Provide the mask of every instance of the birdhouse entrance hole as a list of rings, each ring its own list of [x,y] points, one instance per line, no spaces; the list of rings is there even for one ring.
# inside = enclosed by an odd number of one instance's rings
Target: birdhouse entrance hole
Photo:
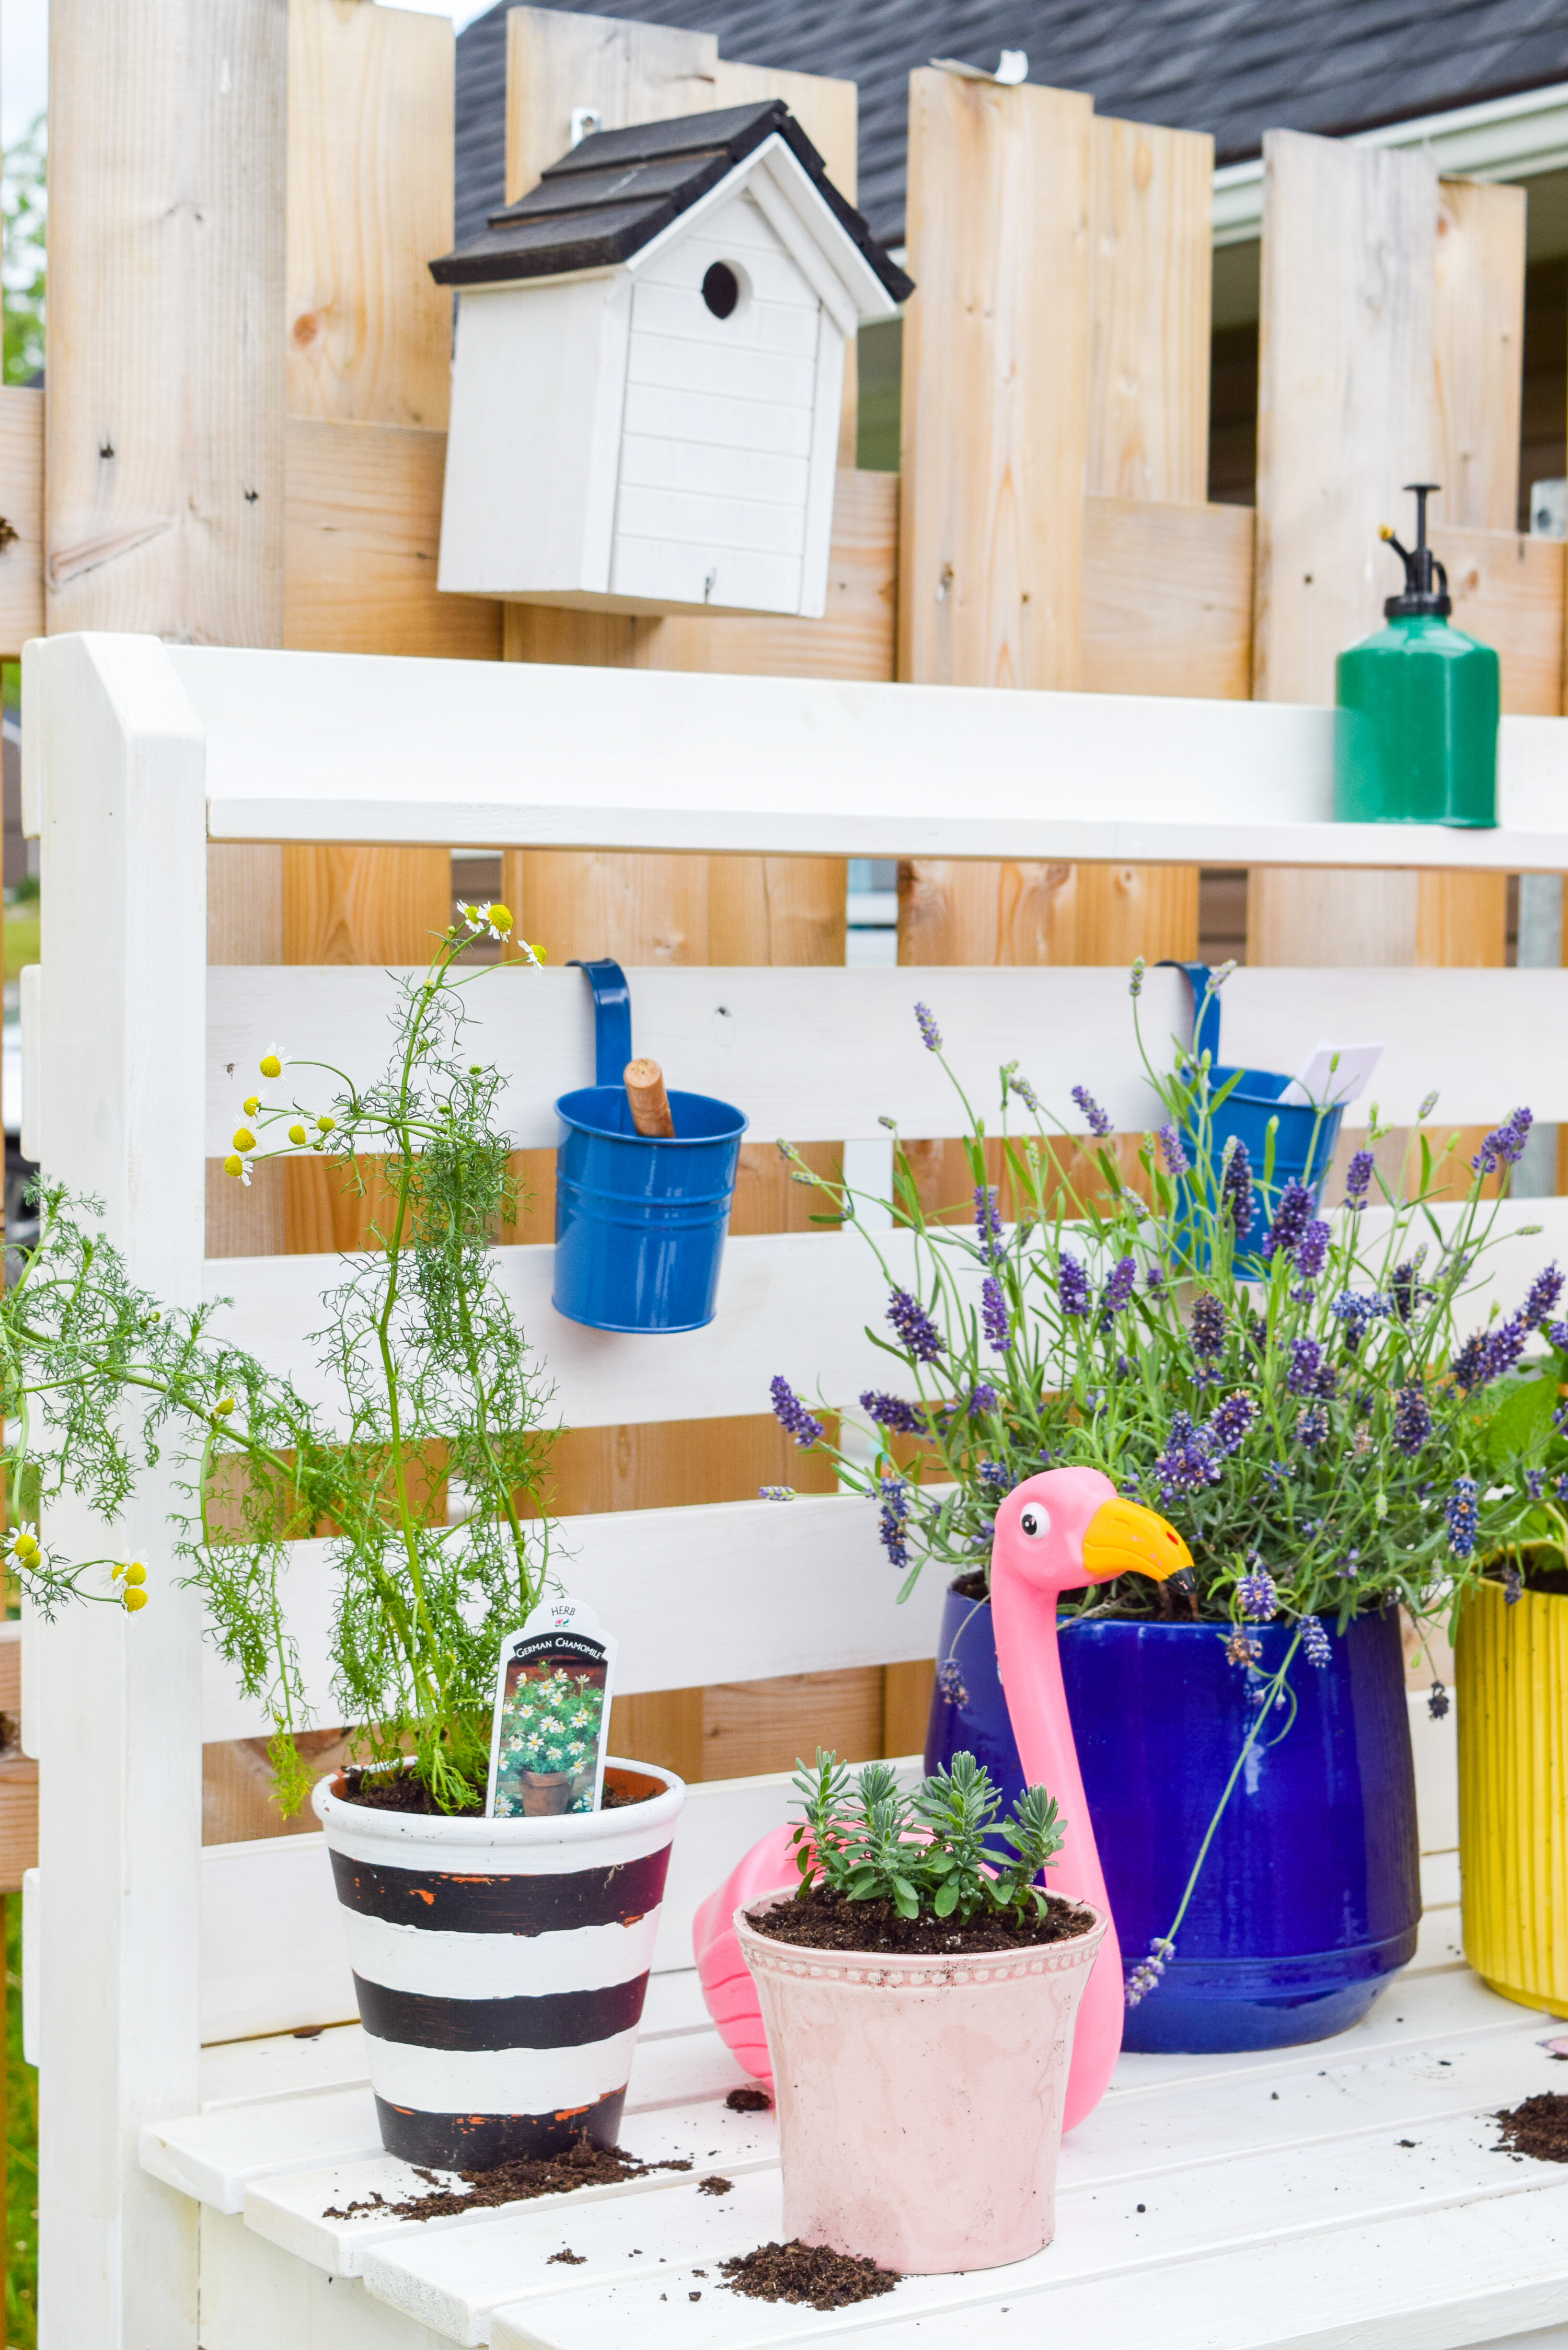
[[[741,305],[745,286],[744,276],[737,267],[722,261],[713,262],[705,273],[701,288],[707,309],[721,321],[731,317]]]

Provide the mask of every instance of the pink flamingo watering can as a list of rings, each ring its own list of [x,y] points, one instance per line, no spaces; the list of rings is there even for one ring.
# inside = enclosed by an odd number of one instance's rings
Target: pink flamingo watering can
[[[1109,1478],[1091,1467],[1050,1470],[1016,1486],[997,1509],[992,1551],[991,1594],[1000,1673],[1026,1781],[1044,1785],[1059,1802],[1066,1832],[1063,1849],[1046,1875],[1052,1888],[1110,1911],[1067,1711],[1057,1646],[1056,1613],[1058,1596],[1132,1572],[1189,1587],[1191,1557],[1179,1533],[1155,1512],[1120,1498]],[[762,2081],[772,2077],[756,1993],[731,1921],[737,1908],[794,1878],[792,1828],[780,1827],[760,1841],[694,1915],[692,1941],[704,1997],[720,2034],[745,2069]],[[1069,2130],[1093,2109],[1107,2085],[1120,2048],[1124,2011],[1122,1963],[1112,1920],[1078,2010],[1064,2125]]]

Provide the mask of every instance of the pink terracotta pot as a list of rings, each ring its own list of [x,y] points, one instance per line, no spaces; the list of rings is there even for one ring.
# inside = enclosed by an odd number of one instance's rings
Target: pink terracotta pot
[[[756,1984],[770,2054],[782,2140],[784,2234],[909,2273],[944,2273],[998,2266],[1031,2256],[1051,2241],[1064,2096],[1077,2005],[1108,1923],[1103,1911],[1082,1937],[1015,1953],[953,1957],[842,1955],[783,1944],[753,1930],[742,1908],[734,1913],[735,1936]],[[746,1905],[753,1908],[793,1898],[793,1887]]]

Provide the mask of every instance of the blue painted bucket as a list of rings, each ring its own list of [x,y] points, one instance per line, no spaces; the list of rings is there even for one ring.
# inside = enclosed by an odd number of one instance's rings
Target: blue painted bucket
[[[1330,1630],[1331,1661],[1320,1670],[1298,1654],[1289,1675],[1297,1713],[1277,1743],[1255,1747],[1224,1811],[1160,1987],[1127,2013],[1124,2044],[1133,2051],[1202,2053],[1288,2046],[1326,2038],[1359,2022],[1391,1973],[1414,1956],[1420,1909],[1414,1775],[1397,1610],[1356,1617],[1343,1637]],[[1133,1965],[1169,1927],[1217,1804],[1256,1715],[1250,1692],[1282,1662],[1292,1635],[1286,1627],[1253,1627],[1263,1655],[1252,1673],[1227,1662],[1220,1626],[1063,1619],[1060,1644],[1068,1709],[1124,1961]],[[1004,1810],[1023,1782],[997,1676],[990,1605],[948,1593],[940,1655],[956,1655],[964,1696],[957,1705],[934,1698],[926,1756],[928,1770],[969,1745],[1004,1787]]]
[[[681,1090],[669,1093],[674,1137],[648,1139],[636,1133],[621,1074],[631,1056],[629,991],[618,963],[603,959],[582,966],[594,991],[597,1084],[561,1096],[556,1105],[564,1130],[557,1149],[554,1305],[559,1314],[588,1326],[623,1333],[677,1333],[711,1322],[745,1118],[732,1104]]]
[[[1279,1097],[1292,1080],[1289,1074],[1238,1067],[1220,1062],[1220,1003],[1218,992],[1210,993],[1210,971],[1207,964],[1184,962],[1171,965],[1185,972],[1193,992],[1193,1055],[1208,1051],[1211,1055],[1210,1083],[1216,1092],[1234,1076],[1238,1083],[1210,1117],[1215,1174],[1227,1139],[1235,1137],[1247,1149],[1255,1180],[1253,1211],[1248,1232],[1238,1239],[1238,1256],[1260,1251],[1273,1211],[1285,1184],[1293,1179],[1306,1184],[1317,1207],[1337,1142],[1344,1113],[1342,1105],[1323,1112],[1306,1104],[1282,1105]],[[1266,1188],[1263,1180],[1271,1120],[1276,1121],[1272,1170]],[[1185,1137],[1189,1153],[1196,1155],[1196,1139],[1189,1133]]]

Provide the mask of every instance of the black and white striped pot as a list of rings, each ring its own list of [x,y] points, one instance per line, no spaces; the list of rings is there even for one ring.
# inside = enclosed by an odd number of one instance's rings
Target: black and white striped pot
[[[582,2131],[606,2147],[616,2142],[644,2001],[674,1829],[685,1798],[683,1782],[655,1766],[607,1761],[605,1791],[651,1796],[598,1813],[500,1819],[431,1816],[372,1808],[345,1800],[343,1773],[317,1783],[313,1802],[325,1831],[344,1921],[384,2144],[389,2152],[422,2165],[480,2169],[522,2155],[560,2152]]]

